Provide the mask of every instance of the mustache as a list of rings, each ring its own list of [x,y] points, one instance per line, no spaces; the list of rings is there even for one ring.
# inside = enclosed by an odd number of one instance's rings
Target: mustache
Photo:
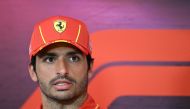
[[[60,75],[62,74],[58,75],[49,82],[49,84],[51,84],[52,85],[55,81],[60,79],[64,79],[70,82],[76,83],[76,80],[71,77],[70,77],[67,75]]]

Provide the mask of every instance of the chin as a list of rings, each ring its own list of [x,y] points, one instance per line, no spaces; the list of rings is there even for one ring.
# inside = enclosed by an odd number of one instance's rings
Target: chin
[[[74,93],[70,92],[64,92],[62,93],[58,93],[54,94],[49,98],[52,98],[59,101],[66,101],[74,99],[76,96]]]

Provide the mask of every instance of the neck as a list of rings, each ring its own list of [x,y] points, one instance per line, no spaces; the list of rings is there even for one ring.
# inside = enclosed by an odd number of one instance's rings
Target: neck
[[[52,98],[49,98],[43,94],[42,95],[42,99],[43,109],[79,109],[79,108],[85,101],[87,97],[87,93],[85,93],[80,96],[79,97],[68,100],[59,101],[51,99]]]

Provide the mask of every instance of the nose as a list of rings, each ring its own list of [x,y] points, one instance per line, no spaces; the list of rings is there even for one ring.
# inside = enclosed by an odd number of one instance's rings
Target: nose
[[[60,75],[61,74],[62,75],[66,75],[68,73],[67,70],[67,66],[65,62],[63,61],[65,60],[60,59],[57,63],[56,67],[57,69],[57,74]]]

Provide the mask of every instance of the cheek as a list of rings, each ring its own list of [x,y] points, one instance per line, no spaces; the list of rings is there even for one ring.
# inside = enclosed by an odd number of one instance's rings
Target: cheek
[[[81,81],[86,78],[88,72],[87,71],[87,65],[85,64],[78,64],[80,65],[72,66],[70,67],[70,71],[69,72],[72,77],[76,79],[74,80]]]
[[[54,72],[53,67],[50,67],[42,65],[38,65],[36,68],[36,71],[38,75],[37,75],[39,79],[44,80],[42,81],[47,81],[51,79],[53,75],[53,70]]]

